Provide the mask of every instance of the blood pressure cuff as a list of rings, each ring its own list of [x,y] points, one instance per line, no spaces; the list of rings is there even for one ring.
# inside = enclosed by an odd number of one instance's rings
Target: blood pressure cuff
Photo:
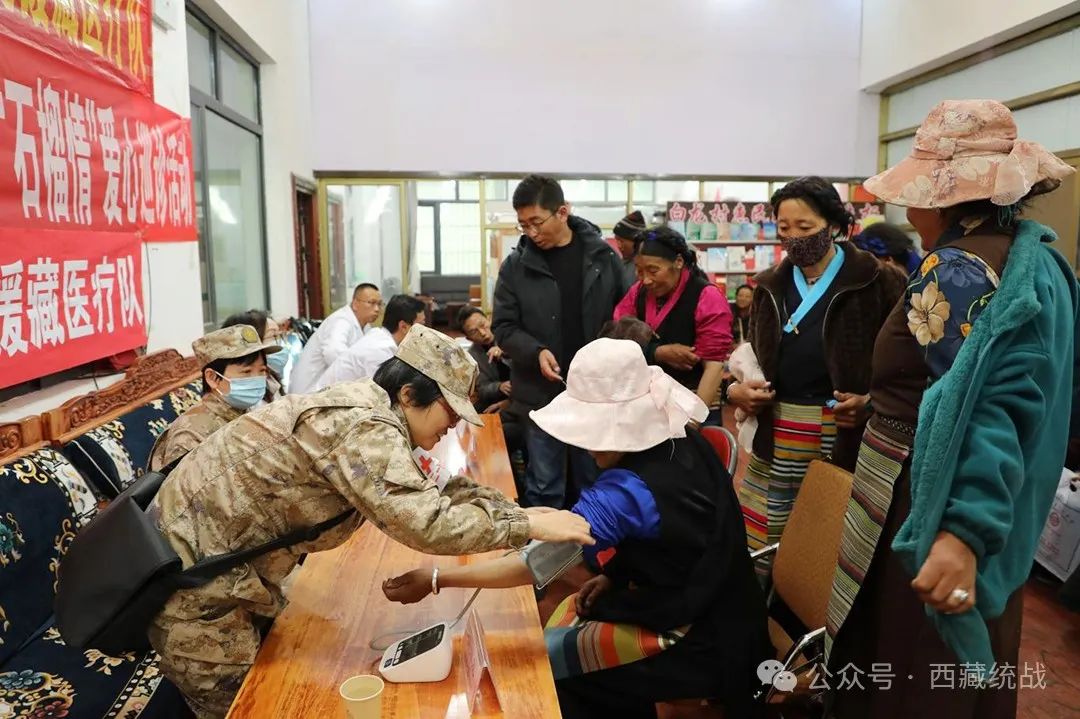
[[[531,541],[520,553],[533,577],[534,584],[538,589],[542,589],[580,561],[582,557],[582,547],[574,542],[553,542]]]

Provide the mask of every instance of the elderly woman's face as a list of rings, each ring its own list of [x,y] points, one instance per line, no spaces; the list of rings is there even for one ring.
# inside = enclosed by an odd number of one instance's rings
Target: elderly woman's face
[[[678,285],[683,267],[683,259],[679,256],[673,261],[651,255],[644,255],[639,253],[635,260],[638,276],[642,285],[650,296],[657,298],[666,298]]]
[[[933,250],[938,240],[947,228],[945,217],[940,210],[909,207],[906,212],[906,217],[919,235],[924,249],[928,251]]]
[[[604,451],[591,451],[590,449],[589,454],[593,457],[599,469],[607,469],[615,466],[623,458],[624,452]]]

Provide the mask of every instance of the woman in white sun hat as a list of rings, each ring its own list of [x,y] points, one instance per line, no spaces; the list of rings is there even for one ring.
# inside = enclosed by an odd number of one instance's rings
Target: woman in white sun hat
[[[1079,295],[1071,264],[1048,245],[1056,238],[1051,229],[1018,217],[1029,198],[1054,189],[1074,170],[1036,143],[1019,139],[1012,115],[1004,105],[987,99],[939,103],[918,129],[911,155],[864,186],[883,201],[909,208],[906,214],[929,252],[876,339],[870,392],[874,411],[862,439],[827,618],[831,671],[848,673],[848,682],[835,679],[831,716],[843,719],[930,717],[1007,719],[1015,716],[1023,589],[1065,459],[1077,368],[1074,341]],[[894,681],[851,684],[852,668],[888,667]],[[955,686],[941,673],[942,666],[962,676]],[[978,678],[989,678],[989,687],[980,690]]]
[[[596,340],[579,351],[568,370],[567,389],[543,409],[531,412],[532,420],[551,436],[591,453],[602,471],[594,485],[583,490],[572,511],[587,519],[596,544],[585,551],[617,550],[602,572],[559,606],[547,624],[546,637],[563,716],[568,718],[604,716],[655,716],[655,702],[683,698],[717,697],[724,701],[726,717],[749,717],[758,664],[771,655],[763,596],[746,549],[741,513],[731,479],[708,444],[688,423],[706,418],[706,404],[658,368],[648,366],[638,342],[605,338]],[[416,570],[385,582],[384,591],[389,599],[411,604],[444,587],[507,587],[532,583],[533,578],[520,554],[485,564]]]

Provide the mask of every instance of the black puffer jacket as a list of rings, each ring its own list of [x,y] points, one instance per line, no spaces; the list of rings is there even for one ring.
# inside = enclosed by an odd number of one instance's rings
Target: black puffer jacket
[[[530,409],[542,408],[563,389],[560,383],[547,381],[540,373],[538,358],[541,349],[549,349],[558,357],[562,355],[560,290],[540,249],[527,236],[522,236],[516,249],[502,264],[495,288],[492,324],[497,343],[511,359],[511,379],[514,400]],[[621,262],[617,254],[602,238],[600,228],[581,218],[571,215],[568,223],[576,241],[584,244],[583,328],[586,342],[596,338],[605,322],[611,319],[616,305],[626,292]],[[565,376],[569,368],[569,357],[561,368]]]

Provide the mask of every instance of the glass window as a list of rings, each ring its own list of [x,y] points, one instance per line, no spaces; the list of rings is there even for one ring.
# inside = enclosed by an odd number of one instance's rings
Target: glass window
[[[657,204],[665,203],[671,201],[699,200],[699,182],[695,180],[677,181],[663,181],[657,180],[655,184],[655,194],[652,200]],[[638,200],[635,188],[635,200]]]
[[[435,214],[435,205],[418,205],[417,210],[417,260],[421,272],[436,272]]]
[[[195,190],[196,224],[198,229],[198,244],[200,263],[201,296],[205,329],[210,330],[216,326],[213,321],[213,310],[210,290],[212,283],[209,254],[209,237],[204,199],[205,192],[203,172],[205,147],[201,124],[198,120],[197,108],[193,107],[191,125],[193,158],[193,174]]]
[[[378,284],[384,297],[402,293],[403,284],[401,194],[399,184],[385,185],[328,185],[329,262],[331,270],[331,301],[335,308],[346,303],[353,287],[363,282]]]
[[[606,186],[604,181],[580,179],[560,180],[566,200],[571,203],[604,202],[606,198]]]
[[[628,181],[607,181],[606,193],[606,199],[610,202],[626,202],[628,198]]]
[[[482,255],[479,205],[475,203],[441,203],[439,209],[440,274],[445,275],[480,275]]]
[[[187,18],[187,46],[189,81],[191,86],[209,95],[214,95],[214,67],[211,34],[210,28],[188,13]]]
[[[255,66],[242,57],[239,53],[226,43],[219,43],[220,52],[219,61],[221,100],[224,104],[251,119],[258,121],[258,90]]]
[[[421,200],[456,200],[456,182],[453,180],[440,180],[430,181],[425,180],[416,182],[417,194],[417,198]]]
[[[487,201],[496,200],[508,200],[509,198],[507,187],[507,180],[495,179],[493,180],[485,180],[485,193]]]
[[[761,182],[744,182],[720,181],[718,182],[704,182],[704,198],[708,201],[730,200],[749,201],[769,201],[769,183],[765,181]]]
[[[206,112],[206,183],[208,205],[208,234],[212,250],[215,324],[219,323],[229,315],[253,307],[264,307],[266,296],[265,280],[266,272],[262,226],[262,181],[260,169],[260,137],[211,112]]]
[[[602,228],[613,228],[615,224],[627,214],[625,204],[612,205],[573,205],[573,214],[577,215],[586,219]]]
[[[635,203],[650,203],[654,200],[655,192],[655,182],[651,180],[635,180],[633,183],[633,197]]]
[[[479,181],[459,180],[457,183],[458,199],[463,200],[479,200]]]

